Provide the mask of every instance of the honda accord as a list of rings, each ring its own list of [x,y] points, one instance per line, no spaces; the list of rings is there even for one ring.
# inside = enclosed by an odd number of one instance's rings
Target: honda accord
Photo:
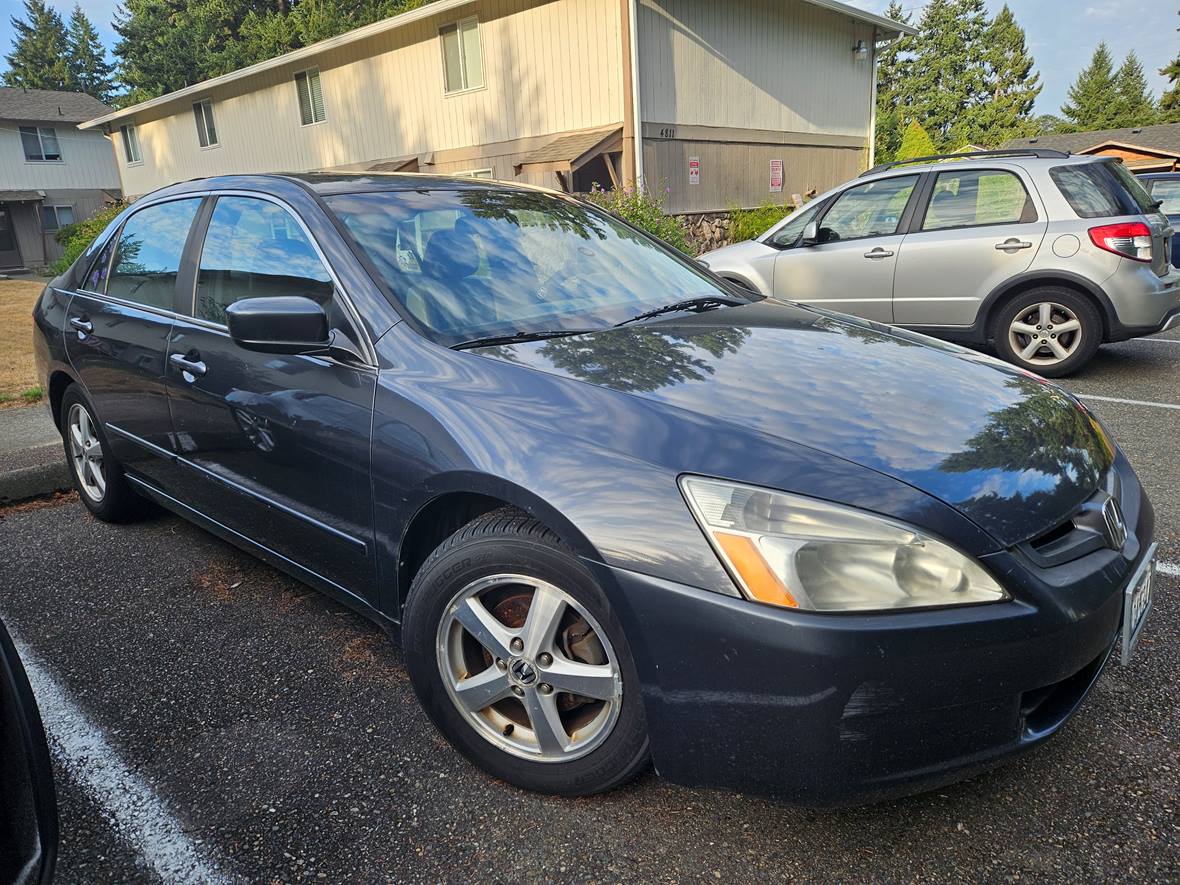
[[[1118,646],[1127,662],[1151,605],[1153,511],[1131,467],[1099,420],[1065,390],[988,357],[906,331],[739,290],[619,219],[568,195],[498,183],[421,175],[228,176],[176,184],[134,202],[41,297],[35,311],[35,356],[82,502],[100,520],[128,520],[153,501],[398,631],[410,679],[427,715],[457,750],[492,775],[527,789],[574,796],[610,789],[650,763],[674,782],[762,793],[805,804],[851,803],[920,790],[961,777],[1052,736],[1078,706]]]

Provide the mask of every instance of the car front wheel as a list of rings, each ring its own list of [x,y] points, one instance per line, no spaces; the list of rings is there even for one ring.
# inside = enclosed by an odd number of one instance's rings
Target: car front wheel
[[[490,774],[522,788],[559,795],[585,795],[608,790],[630,778],[647,762],[647,742],[637,678],[623,633],[594,579],[549,529],[517,510],[499,510],[470,522],[435,550],[414,579],[403,622],[404,657],[416,693],[434,724],[458,751]]]
[[[1059,377],[1071,374],[1088,362],[1102,342],[1102,323],[1097,309],[1091,300],[1071,290],[1057,287],[1041,287],[1018,295],[1000,310],[993,331],[996,349],[1001,358],[1013,364],[1047,377]]]

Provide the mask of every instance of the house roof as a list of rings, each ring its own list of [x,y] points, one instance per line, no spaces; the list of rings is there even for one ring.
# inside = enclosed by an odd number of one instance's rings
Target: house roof
[[[1006,148],[1036,147],[1051,148],[1074,153],[1079,153],[1104,145],[1117,145],[1124,149],[1141,148],[1148,152],[1180,156],[1180,123],[1172,123],[1130,128],[1071,133],[1042,135],[1038,137],[1017,139],[1007,142]]]
[[[38,121],[56,121],[72,123],[80,123],[111,110],[107,105],[85,93],[46,90],[26,89],[18,87],[0,87],[0,119]]]
[[[402,13],[237,70],[89,120],[79,127],[83,129],[94,128],[133,116],[138,113],[182,101],[217,87],[261,73],[305,60],[331,50],[399,29],[422,19],[441,14],[455,8],[473,4],[477,0],[434,0],[419,7]],[[803,0],[809,4],[847,15],[853,19],[874,25],[887,38],[896,38],[904,34],[916,34],[917,30],[911,26],[877,15],[836,0]]]
[[[621,127],[605,128],[561,136],[543,146],[532,151],[520,158],[519,164],[524,165],[553,163],[571,163],[612,137],[621,135]]]

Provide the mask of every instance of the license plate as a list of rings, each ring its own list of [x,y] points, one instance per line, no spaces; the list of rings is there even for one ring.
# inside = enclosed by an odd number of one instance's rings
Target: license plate
[[[1151,607],[1156,569],[1156,553],[1157,545],[1153,544],[1136,573],[1125,589],[1124,596],[1121,663],[1125,666],[1129,664]]]

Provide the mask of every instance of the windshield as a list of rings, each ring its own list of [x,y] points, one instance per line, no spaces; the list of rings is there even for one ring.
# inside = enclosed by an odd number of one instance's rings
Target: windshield
[[[601,212],[566,199],[540,193],[475,188],[363,193],[329,196],[325,200],[371,259],[396,298],[434,340],[450,345],[487,337],[605,328],[670,303],[704,297],[735,298],[693,264]]]

